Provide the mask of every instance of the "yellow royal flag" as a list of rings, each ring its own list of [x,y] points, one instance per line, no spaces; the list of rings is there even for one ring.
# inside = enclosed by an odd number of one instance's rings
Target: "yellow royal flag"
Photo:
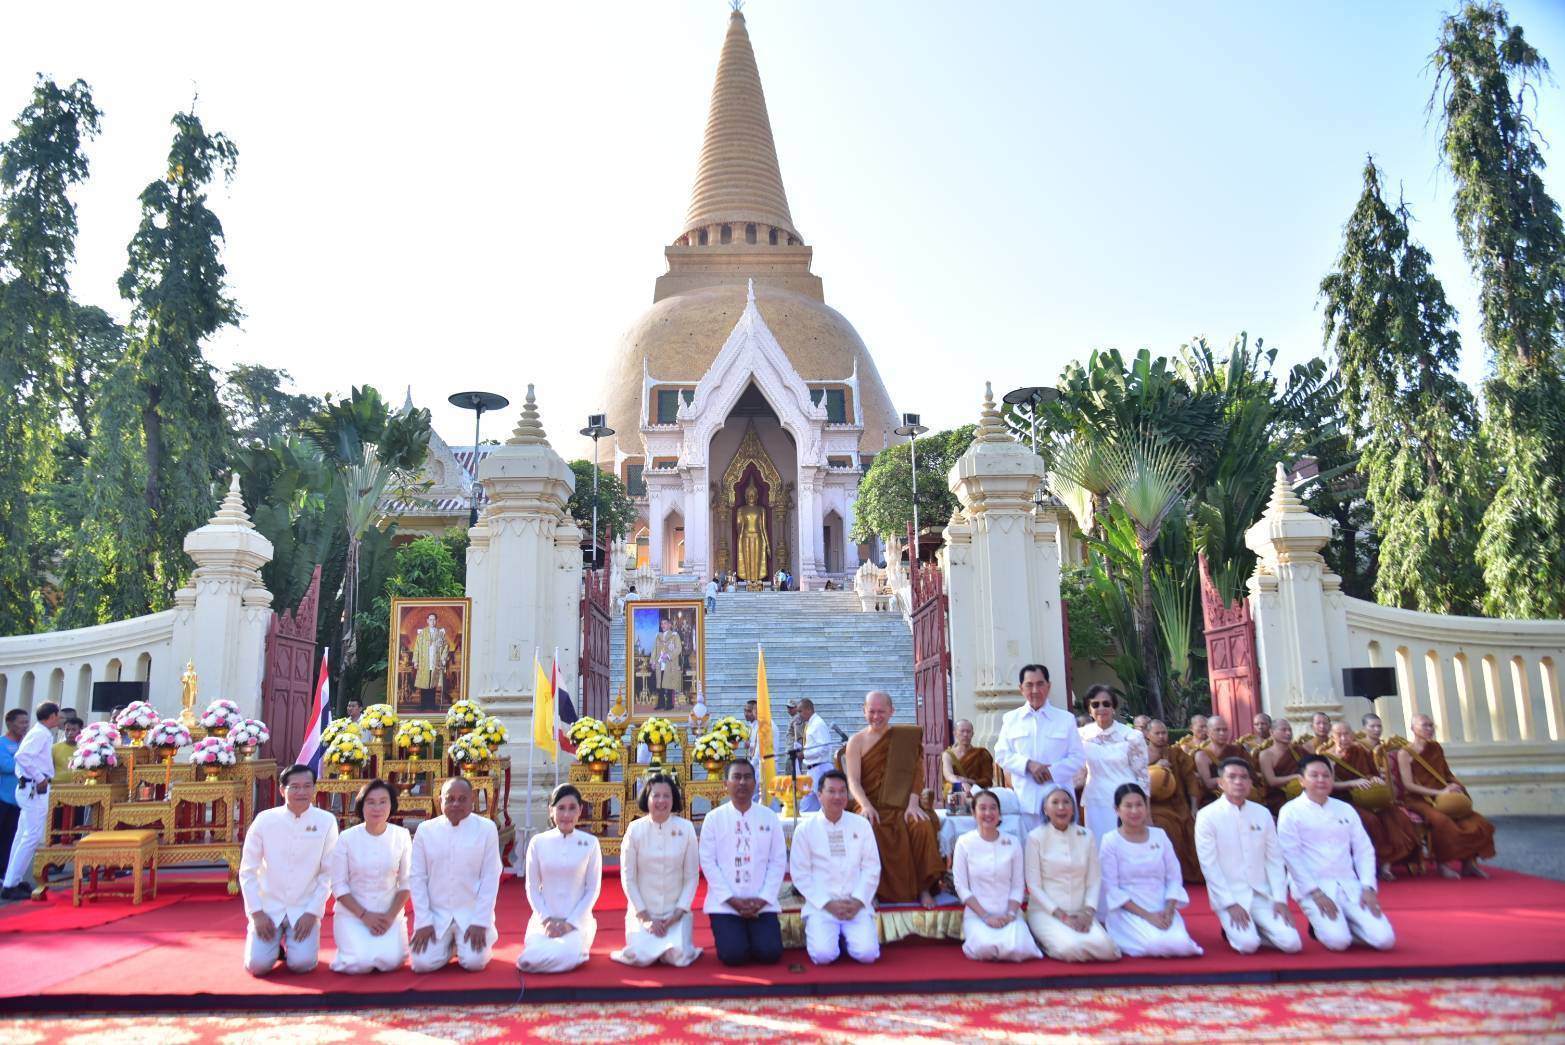
[[[764,648],[758,645],[757,687],[756,691],[758,736],[759,740],[759,758],[761,774],[761,793],[769,802],[775,773],[774,735],[764,654]]]
[[[555,714],[555,698],[549,676],[539,662],[535,651],[535,690],[533,706],[533,741],[535,749],[546,751],[552,756],[557,756],[554,722]]]

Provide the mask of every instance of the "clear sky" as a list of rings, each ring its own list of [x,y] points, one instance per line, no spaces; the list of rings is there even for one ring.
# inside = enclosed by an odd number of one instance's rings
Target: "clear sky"
[[[974,3],[752,0],[745,6],[793,213],[832,303],[858,327],[898,405],[938,428],[974,420],[982,388],[1052,382],[1065,362],[1107,345],[1171,353],[1197,333],[1221,343],[1245,329],[1296,362],[1321,350],[1317,285],[1335,258],[1368,152],[1406,197],[1462,321],[1465,379],[1484,376],[1474,289],[1450,222],[1450,178],[1439,167],[1428,61],[1447,3]],[[470,416],[444,404],[448,393],[477,387],[520,398],[536,382],[545,427],[568,452],[597,398],[611,347],[649,303],[665,245],[681,230],[728,8],[721,0],[536,4],[66,3],[12,5],[0,43],[0,112],[8,120],[26,103],[35,71],[89,82],[105,115],[81,203],[76,296],[124,315],[115,287],[138,216],[136,196],[162,170],[173,115],[199,90],[199,115],[240,147],[238,177],[212,197],[227,232],[226,264],[246,321],[209,346],[212,363],[258,362],[287,369],[314,394],[370,382],[399,402],[407,384],[451,443],[471,441]],[[1565,64],[1565,6],[1553,0],[1512,0],[1507,9],[1546,57]],[[1565,103],[1553,84],[1540,91],[1539,128],[1548,140],[1565,140]],[[484,434],[502,437],[515,422],[514,409]],[[1549,171],[1551,192],[1565,198],[1559,170]]]

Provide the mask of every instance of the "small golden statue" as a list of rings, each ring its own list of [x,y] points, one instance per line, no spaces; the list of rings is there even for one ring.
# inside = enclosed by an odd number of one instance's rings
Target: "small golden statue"
[[[758,505],[757,491],[752,484],[745,488],[744,498],[745,504],[736,511],[738,538],[738,570],[740,578],[748,583],[752,591],[757,590],[765,579],[768,554],[768,539],[766,529],[765,510]]]
[[[608,724],[616,726],[623,726],[630,718],[625,706],[625,689],[620,686],[613,705],[607,714],[605,719]]]
[[[198,683],[197,674],[191,659],[180,677],[182,710],[180,714],[180,721],[188,728],[193,727],[197,724],[194,712],[198,689]]]

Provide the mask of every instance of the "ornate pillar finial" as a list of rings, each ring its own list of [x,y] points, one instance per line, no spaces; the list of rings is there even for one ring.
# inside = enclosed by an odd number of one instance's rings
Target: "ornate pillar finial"
[[[747,305],[753,306],[755,303],[755,294],[753,277],[747,280]]]
[[[1010,442],[1011,438],[993,399],[991,382],[986,381],[983,404],[981,410],[980,419],[975,437],[975,442]]]
[[[1296,514],[1305,513],[1306,509],[1288,479],[1286,467],[1280,460],[1276,465],[1273,490],[1268,505],[1267,514]]]
[[[534,385],[529,382],[521,418],[506,445],[549,445],[537,410]]]
[[[209,525],[226,526],[235,526],[253,529],[253,524],[245,508],[240,491],[240,480],[236,471],[231,477],[229,489],[217,511],[209,520]]]

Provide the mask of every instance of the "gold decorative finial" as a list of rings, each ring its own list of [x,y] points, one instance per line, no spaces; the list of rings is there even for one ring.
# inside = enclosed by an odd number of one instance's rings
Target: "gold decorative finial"
[[[507,445],[549,445],[537,410],[534,385],[529,383],[521,417]]]
[[[991,383],[986,380],[984,398],[980,418],[974,441],[987,443],[1000,442],[1010,442],[1011,438],[993,399]]]

